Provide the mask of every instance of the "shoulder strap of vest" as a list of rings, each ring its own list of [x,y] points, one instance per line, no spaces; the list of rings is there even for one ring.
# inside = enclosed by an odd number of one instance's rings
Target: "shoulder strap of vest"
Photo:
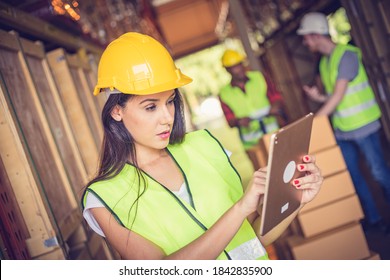
[[[249,71],[246,73],[247,77],[248,77],[252,79],[253,78],[259,78],[263,79],[264,78],[263,74],[259,71]]]
[[[220,142],[210,131],[206,129],[201,129],[203,130],[199,130],[187,133],[185,140],[182,145],[190,146],[193,150],[193,148],[197,149],[199,153],[203,155],[212,161],[215,160],[216,163],[220,161],[220,160],[227,161],[234,170],[241,182],[241,178],[238,172],[233,165],[223,146]]]

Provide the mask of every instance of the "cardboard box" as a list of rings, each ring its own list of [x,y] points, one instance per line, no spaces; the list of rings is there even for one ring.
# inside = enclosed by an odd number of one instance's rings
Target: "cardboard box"
[[[263,136],[260,141],[261,146],[265,148],[263,149],[267,152],[265,153],[268,154],[269,148],[270,146],[272,133],[270,133],[263,135]]]
[[[309,153],[315,153],[333,146],[337,145],[334,135],[333,129],[331,125],[327,116],[321,116],[313,118],[313,123],[311,137],[310,142]]]
[[[309,153],[315,153],[323,150],[337,145],[332,127],[327,116],[321,116],[319,117],[314,117],[313,122],[311,136],[309,149]],[[267,152],[269,151],[270,141],[272,133],[267,133],[269,134],[265,134],[261,140],[262,144]]]
[[[299,213],[297,217],[301,227],[302,232],[305,237],[310,237],[338,227],[362,219],[364,216],[358,197],[355,195],[353,195],[348,197],[323,206],[324,207],[319,207],[312,210],[301,213]]]
[[[268,161],[268,150],[263,146],[261,142],[262,141],[261,139],[259,145],[257,145],[247,150],[246,151],[247,155],[250,160],[251,161],[254,168],[256,170],[267,165]]]
[[[340,173],[324,178],[323,184],[320,191],[314,200],[304,206],[300,212],[301,213],[311,210],[315,208],[320,207],[351,195],[355,194],[355,189],[349,172],[346,170]]]
[[[336,173],[343,171],[347,169],[343,156],[339,147],[340,146],[335,146],[333,147],[314,154],[316,157],[316,162],[317,166],[321,169],[322,176],[325,177],[329,176]]]
[[[319,235],[315,237],[306,239],[300,236],[291,236],[287,241],[294,259],[303,260],[360,260],[370,256],[370,252],[360,223],[353,223],[341,227],[326,233]]]

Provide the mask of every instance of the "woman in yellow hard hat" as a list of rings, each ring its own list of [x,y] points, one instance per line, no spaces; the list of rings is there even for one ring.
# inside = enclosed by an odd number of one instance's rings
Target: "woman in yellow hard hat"
[[[106,48],[99,63],[97,84],[93,94],[106,93],[108,97],[102,113],[104,136],[101,160],[97,176],[88,184],[83,196],[83,215],[93,229],[107,240],[123,259],[268,259],[263,246],[278,237],[294,217],[289,218],[276,231],[272,231],[269,236],[257,237],[255,229],[251,225],[258,217],[256,210],[264,192],[265,170],[256,171],[244,194],[239,176],[219,142],[207,130],[202,130],[186,133],[182,101],[178,88],[192,81],[176,67],[169,53],[159,42],[148,36],[136,33],[126,33],[115,40]],[[313,199],[320,187],[322,178],[312,156],[308,156],[303,171],[313,175],[300,178],[298,185],[304,192],[302,205]]]

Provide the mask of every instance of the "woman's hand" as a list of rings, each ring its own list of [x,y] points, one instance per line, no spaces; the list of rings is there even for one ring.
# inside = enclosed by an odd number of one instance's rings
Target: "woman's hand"
[[[248,185],[242,198],[238,202],[238,204],[246,216],[256,211],[260,201],[265,192],[265,186],[267,171],[267,166],[254,172],[251,180]]]
[[[300,204],[305,204],[309,202],[315,198],[319,191],[323,181],[323,176],[322,178],[320,170],[315,163],[315,156],[311,155],[305,155],[303,158],[303,164],[298,164],[297,167],[298,171],[304,172],[305,176],[298,178],[293,180],[293,185],[298,189],[304,190],[303,191],[302,199]]]

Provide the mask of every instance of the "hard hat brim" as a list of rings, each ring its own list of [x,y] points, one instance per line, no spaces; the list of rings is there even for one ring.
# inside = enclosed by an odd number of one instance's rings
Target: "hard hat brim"
[[[130,89],[126,84],[118,83],[116,84],[114,88],[124,94],[145,95],[153,94],[182,87],[192,82],[194,80],[193,79],[183,74],[181,74],[180,79],[176,80],[173,84],[172,82],[168,82],[165,84],[161,84],[153,86],[148,87],[143,89],[134,89],[136,88]],[[101,91],[103,89],[112,87],[112,82],[107,82],[107,84],[100,84],[96,85],[96,86],[93,93],[96,97]]]

